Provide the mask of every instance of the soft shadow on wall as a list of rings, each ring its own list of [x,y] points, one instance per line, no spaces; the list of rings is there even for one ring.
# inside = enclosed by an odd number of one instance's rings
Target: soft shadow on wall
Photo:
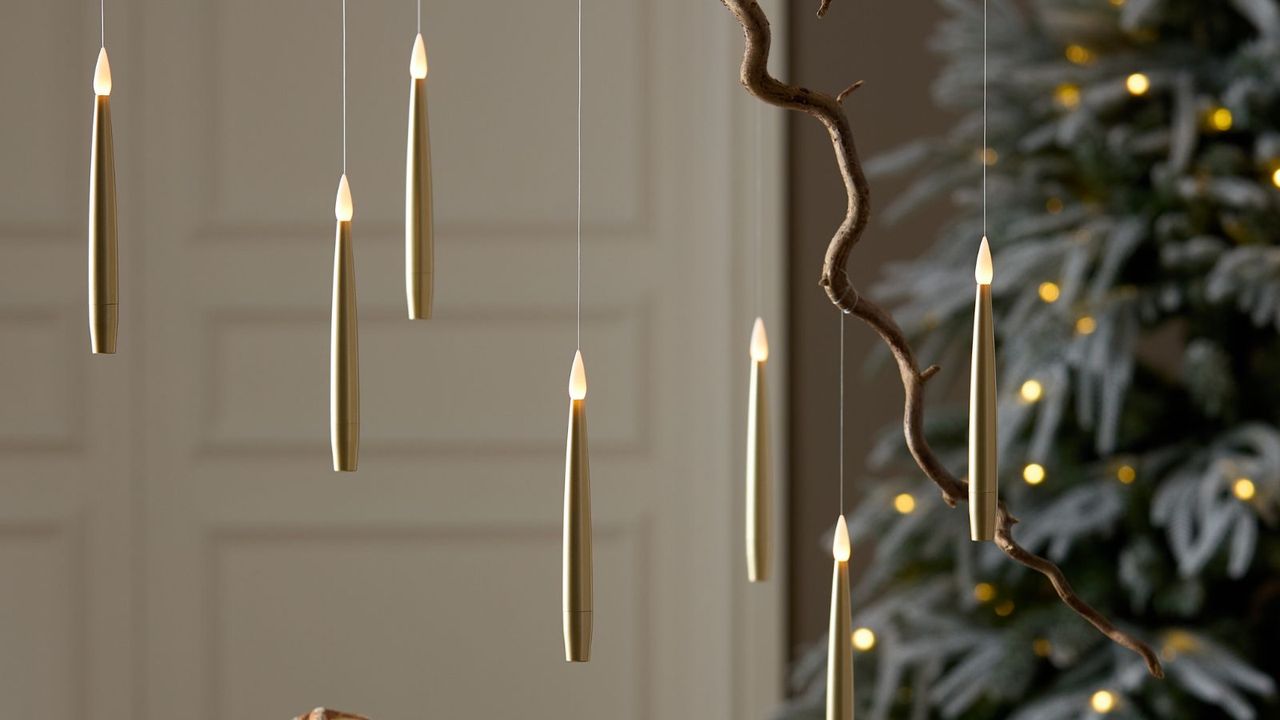
[[[831,555],[820,539],[837,517],[838,447],[837,417],[838,315],[817,282],[827,244],[843,216],[847,201],[827,133],[818,121],[790,112],[788,138],[790,164],[788,301],[791,342],[788,532],[788,636],[791,653],[826,635]],[[825,18],[817,19],[817,0],[789,4],[789,81],[834,94],[859,78],[867,83],[845,101],[863,161],[919,137],[941,133],[950,121],[930,100],[930,90],[940,65],[927,45],[942,14],[934,2],[870,3],[835,0]],[[902,390],[892,370],[868,375],[864,362],[879,340],[862,324],[852,320],[846,328],[846,478],[849,503],[856,502],[860,487],[869,480],[864,463],[874,438],[884,427],[902,420]],[[889,227],[878,214],[906,184],[906,178],[872,179],[872,223],[854,251],[849,268],[854,284],[869,293],[886,263],[914,256],[927,247],[947,215],[945,206],[931,207]]]

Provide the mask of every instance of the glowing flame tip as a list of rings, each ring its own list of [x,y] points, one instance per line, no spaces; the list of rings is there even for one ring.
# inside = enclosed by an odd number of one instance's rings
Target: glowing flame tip
[[[587,382],[584,364],[581,352],[577,351],[573,361],[569,384],[569,394],[571,399],[578,400],[584,399],[587,391]]]
[[[754,324],[750,342],[750,354],[753,360],[760,362],[767,360],[769,354],[769,350],[767,336],[764,324],[762,318],[757,317]]]
[[[847,562],[851,556],[850,540],[846,523],[845,518],[842,513],[838,519],[834,534],[833,543],[833,556],[836,561],[843,562]]]
[[[353,216],[353,205],[349,183],[345,172],[341,177],[339,182],[335,204],[335,216],[338,221],[350,221]]]
[[[410,70],[412,78],[419,79],[423,79],[427,77],[428,71],[428,65],[423,36],[419,33],[415,39],[411,56]]]
[[[103,46],[100,50],[95,68],[93,84],[95,94],[99,96],[109,96],[112,88],[112,83],[110,66],[106,49]]]
[[[980,284],[987,285],[991,284],[993,277],[993,265],[987,237],[983,236],[978,255],[975,272],[975,279]]]

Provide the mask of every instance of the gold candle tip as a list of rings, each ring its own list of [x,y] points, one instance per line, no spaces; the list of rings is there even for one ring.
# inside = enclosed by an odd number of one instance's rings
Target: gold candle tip
[[[760,362],[767,360],[769,353],[767,336],[764,324],[762,318],[757,317],[754,324],[750,344],[750,353],[753,360]]]
[[[411,76],[416,79],[426,79],[428,72],[428,65],[423,37],[420,32],[416,37],[413,47],[411,56],[410,69]]]
[[[93,85],[95,95],[100,96],[109,96],[112,88],[112,83],[110,67],[106,49],[103,46],[100,50],[95,67]]]
[[[585,399],[587,388],[587,383],[584,365],[581,351],[577,351],[573,361],[569,382],[569,394],[571,399],[577,400],[581,400]]]
[[[843,562],[848,562],[851,555],[851,545],[846,522],[844,515],[842,513],[838,518],[834,534],[833,543],[833,556],[836,561]]]
[[[978,254],[975,272],[975,278],[977,283],[985,285],[991,284],[993,277],[993,265],[987,237],[983,236]]]
[[[335,216],[338,221],[350,221],[353,216],[353,206],[349,183],[345,173],[341,176],[338,188],[335,203]]]

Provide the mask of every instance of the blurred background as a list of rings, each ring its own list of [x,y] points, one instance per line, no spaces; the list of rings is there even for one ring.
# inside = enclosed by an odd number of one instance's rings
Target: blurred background
[[[350,162],[363,366],[363,444],[358,474],[330,471],[326,410],[333,195],[342,166],[339,0],[107,0],[120,211],[122,313],[118,356],[89,356],[85,323],[85,194],[98,6],[55,0],[0,10],[0,144],[8,169],[0,214],[0,698],[12,714],[42,718],[291,717],[320,704],[383,718],[821,718],[837,480],[838,317],[817,284],[822,255],[845,204],[827,133],[812,119],[761,106],[737,85],[742,32],[718,1],[584,1],[584,353],[589,377],[596,560],[596,634],[591,664],[565,665],[560,641],[560,537],[565,389],[574,342],[574,4],[424,0],[438,234],[436,316],[423,324],[402,319],[403,152],[414,2],[349,1]],[[867,328],[848,325],[846,462],[851,508],[859,717],[878,719],[1276,718],[1280,625],[1280,416],[1280,341],[1280,125],[1280,12],[1274,0],[990,0],[990,142],[981,150],[982,3],[835,3],[821,22],[814,2],[769,2],[775,75],[827,92],[867,81],[846,103],[873,184],[873,220],[849,267],[861,290],[894,308],[922,363],[944,367],[929,389],[928,439],[957,476],[965,472],[965,388],[982,165],[988,168],[1001,372],[1001,489],[1020,519],[1019,541],[1061,563],[1082,596],[1155,647],[1168,668],[1164,683],[1060,604],[1042,578],[967,540],[965,512],[948,510],[903,452],[899,378]],[[742,467],[749,327],[758,313],[769,327],[779,531],[774,582],[748,586],[742,554]]]

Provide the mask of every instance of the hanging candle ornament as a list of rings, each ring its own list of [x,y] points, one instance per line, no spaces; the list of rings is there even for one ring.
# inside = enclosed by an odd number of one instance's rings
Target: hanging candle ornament
[[[415,39],[411,56],[406,169],[405,232],[405,270],[408,319],[427,319],[431,317],[434,286],[434,226],[431,161],[426,83],[428,66],[423,37],[421,33],[421,8],[419,2],[419,31]]]
[[[349,184],[345,172],[340,179],[335,205],[336,227],[331,316],[330,380],[331,446],[335,471],[353,471],[357,470],[360,435],[359,407],[360,401],[358,332],[354,261],[351,233],[353,209]]]
[[[577,164],[576,307],[577,351],[574,356],[569,383],[570,409],[566,450],[562,558],[563,629],[566,660],[570,662],[587,662],[590,658],[593,610],[593,585],[592,524],[590,500],[590,477],[585,408],[587,383],[581,348],[582,204],[581,139],[582,111],[582,4],[579,0],[577,7],[577,54],[578,60],[577,83]]]
[[[587,382],[581,351],[575,354],[569,381],[570,408],[566,450],[563,532],[563,624],[566,658],[570,662],[585,662],[589,660],[592,636],[593,586],[592,524],[590,498],[590,478],[585,401]]]
[[[749,394],[746,463],[746,551],[748,578],[750,582],[762,582],[768,580],[771,558],[772,532],[772,490],[767,397],[765,387],[766,363],[769,351],[763,319],[756,318],[750,342],[751,369]]]
[[[971,541],[994,541],[998,501],[997,446],[996,365],[992,300],[993,265],[987,235],[987,158],[992,152],[987,141],[987,53],[987,1],[983,0],[982,115],[982,222],[983,234],[975,267],[976,294],[972,348],[969,431],[969,471],[968,480]]]
[[[95,99],[91,139],[88,239],[88,307],[91,350],[93,354],[115,354],[117,347],[119,304],[116,196],[113,143],[110,104],[112,81],[110,66],[104,41],[99,53],[95,69],[93,84]]]
[[[854,698],[851,627],[852,623],[848,562],[851,554],[850,540],[844,515],[844,445],[845,313],[840,313],[838,391],[839,513],[833,537],[833,573],[829,621],[826,698],[826,720],[852,720]]]
[[[850,541],[845,518],[843,514],[838,517],[833,542],[833,574],[830,606],[827,681],[826,720],[853,720],[854,684],[851,633],[852,620],[848,562],[851,554]]]
[[[998,498],[997,475],[997,420],[994,328],[991,287],[993,268],[988,242],[984,235],[980,246],[975,275],[977,286],[974,320],[971,373],[969,436],[969,492],[971,535],[972,541],[990,541],[994,539],[996,513]]]
[[[353,205],[346,169],[347,103],[346,78],[346,0],[342,4],[342,36],[343,170],[339,183],[335,203],[336,230],[333,273],[331,321],[330,372],[330,420],[332,460],[335,471],[353,471],[357,470],[360,433],[360,406],[358,328],[354,259],[351,230]]]

